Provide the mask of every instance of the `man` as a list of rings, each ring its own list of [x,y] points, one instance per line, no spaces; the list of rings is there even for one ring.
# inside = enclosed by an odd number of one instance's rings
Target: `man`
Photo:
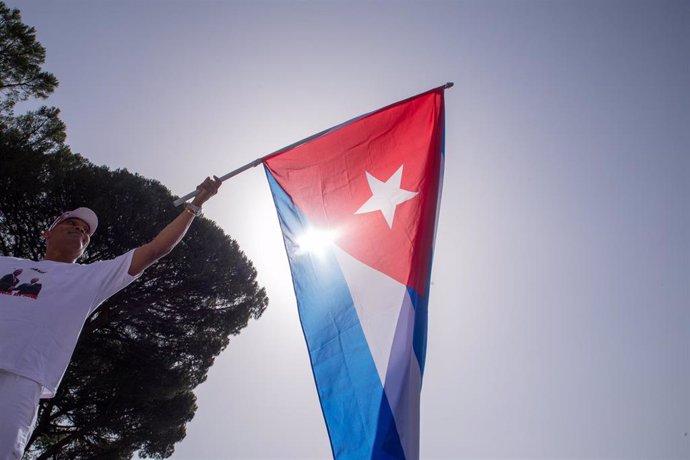
[[[19,281],[18,277],[22,272],[21,268],[0,278],[0,293],[7,293],[9,294]]]
[[[36,261],[0,256],[0,273],[10,273],[7,277],[8,290],[15,290],[18,283],[41,284],[35,295],[0,295],[0,460],[20,459],[30,436],[36,419],[39,399],[53,397],[68,365],[84,322],[101,303],[140,276],[142,272],[171,251],[180,241],[205,202],[218,191],[221,181],[214,175],[214,179],[208,178],[197,188],[198,194],[190,204],[151,241],[114,259],[85,265],[74,263],[81,257],[96,229],[99,219],[88,207],[62,213],[44,234],[46,248],[44,260]]]

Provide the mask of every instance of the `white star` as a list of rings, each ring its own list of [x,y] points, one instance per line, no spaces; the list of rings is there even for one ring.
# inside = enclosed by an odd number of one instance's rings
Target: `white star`
[[[401,179],[402,179],[403,165],[388,179],[384,182],[376,178],[366,171],[366,175],[372,195],[354,214],[360,214],[377,211],[382,213],[389,227],[392,228],[396,206],[416,196],[419,193],[406,190],[400,188]]]

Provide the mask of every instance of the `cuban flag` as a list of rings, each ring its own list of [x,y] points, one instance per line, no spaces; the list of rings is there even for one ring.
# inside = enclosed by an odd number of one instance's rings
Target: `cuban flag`
[[[335,459],[419,459],[419,407],[426,346],[428,300],[433,247],[442,181],[444,136],[443,86],[354,119],[290,147],[263,161],[279,218],[291,270],[301,323]]]

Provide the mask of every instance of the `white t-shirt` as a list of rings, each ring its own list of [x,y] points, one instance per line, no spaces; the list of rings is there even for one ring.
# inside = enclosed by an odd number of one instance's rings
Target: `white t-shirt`
[[[36,261],[0,256],[0,368],[35,381],[43,386],[42,398],[53,397],[68,365],[82,328],[89,315],[103,302],[137,278],[128,274],[133,250],[112,260],[101,261],[90,264],[65,263],[44,260]]]

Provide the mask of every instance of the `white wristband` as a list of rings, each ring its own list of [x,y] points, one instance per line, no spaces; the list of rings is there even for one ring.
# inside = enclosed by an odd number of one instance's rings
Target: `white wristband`
[[[195,216],[199,217],[202,213],[202,208],[191,203],[186,203],[185,205],[185,209],[190,212]]]

